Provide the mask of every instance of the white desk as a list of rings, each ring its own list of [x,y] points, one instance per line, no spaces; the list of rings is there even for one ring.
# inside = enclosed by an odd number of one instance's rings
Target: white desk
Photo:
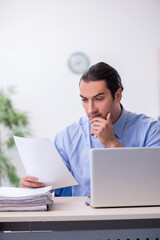
[[[150,207],[116,208],[105,208],[95,209],[83,203],[88,199],[84,197],[63,197],[59,198],[55,198],[53,208],[47,212],[0,212],[0,240],[21,239],[53,239],[60,240],[58,239],[77,240],[81,239],[86,240],[115,240],[119,239],[130,240],[138,240],[142,239],[147,240],[160,240],[160,207]]]

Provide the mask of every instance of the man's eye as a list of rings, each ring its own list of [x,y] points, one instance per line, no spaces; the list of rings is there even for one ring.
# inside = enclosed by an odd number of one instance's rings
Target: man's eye
[[[105,98],[96,98],[96,100],[101,101]]]
[[[84,98],[80,99],[83,101],[81,102],[87,102],[87,99],[83,99]]]

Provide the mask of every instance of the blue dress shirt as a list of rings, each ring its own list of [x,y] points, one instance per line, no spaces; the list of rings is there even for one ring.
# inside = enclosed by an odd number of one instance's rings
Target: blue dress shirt
[[[72,186],[72,196],[85,196],[89,195],[90,191],[90,149],[93,148],[104,148],[104,147],[96,136],[91,136],[90,133],[91,125],[89,119],[86,117],[81,117],[79,121],[72,124],[67,127],[58,133],[55,138],[55,145],[63,160],[67,167],[80,185]],[[160,146],[160,122],[155,120],[154,119],[142,114],[138,114],[130,112],[122,108],[122,112],[120,117],[113,126],[115,135],[119,142],[126,147],[143,147]]]

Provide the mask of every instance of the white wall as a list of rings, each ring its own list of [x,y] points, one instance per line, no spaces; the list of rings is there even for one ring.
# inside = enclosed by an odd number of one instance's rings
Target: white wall
[[[12,85],[16,86],[17,94],[13,97],[16,107],[29,113],[31,123],[32,135],[35,137],[54,137],[57,131],[77,119],[84,114],[79,97],[79,93],[78,84],[80,76],[72,73],[67,66],[67,62],[70,55],[77,51],[81,51],[88,55],[91,65],[100,61],[105,61],[117,69],[121,76],[124,85],[123,104],[129,110],[137,112],[142,112],[154,117],[160,116],[160,109],[158,87],[158,49],[160,49],[160,0],[40,0],[0,0],[0,88]]]

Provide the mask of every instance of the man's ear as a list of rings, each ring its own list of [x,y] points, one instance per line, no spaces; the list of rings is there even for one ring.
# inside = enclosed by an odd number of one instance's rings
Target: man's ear
[[[120,88],[116,91],[115,95],[115,99],[113,100],[118,103],[121,101],[122,95],[122,89]]]

